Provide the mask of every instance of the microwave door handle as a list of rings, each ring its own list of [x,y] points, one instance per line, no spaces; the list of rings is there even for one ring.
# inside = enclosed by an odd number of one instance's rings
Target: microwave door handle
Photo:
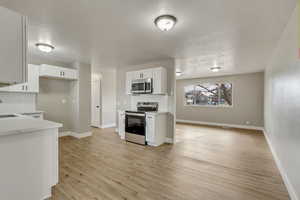
[[[148,83],[144,82],[144,92],[148,91],[147,90],[147,84]]]

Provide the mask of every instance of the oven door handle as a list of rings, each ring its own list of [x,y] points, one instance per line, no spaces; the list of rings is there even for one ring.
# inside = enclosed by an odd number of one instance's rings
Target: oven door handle
[[[145,117],[145,114],[133,113],[126,113],[126,115],[131,116],[140,116]]]

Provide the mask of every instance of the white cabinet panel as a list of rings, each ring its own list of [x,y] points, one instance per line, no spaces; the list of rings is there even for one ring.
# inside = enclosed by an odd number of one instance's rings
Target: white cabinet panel
[[[126,94],[131,94],[131,84],[134,77],[133,78],[134,73],[132,72],[127,72],[126,75]]]
[[[0,91],[3,92],[23,92],[34,93],[38,93],[39,91],[39,67],[35,65],[28,65],[28,75],[27,82],[23,84],[18,84],[0,88]]]
[[[153,69],[153,94],[166,94],[167,92],[167,76],[166,69],[161,67],[159,68],[157,68]]]
[[[148,70],[144,70],[141,72],[143,80],[144,79],[153,78],[152,69],[146,69]]]
[[[60,79],[67,79],[74,80],[78,79],[78,72],[77,70],[60,67],[57,66],[47,65],[44,64],[40,66],[40,77],[44,77]]]
[[[64,68],[62,71],[63,77],[65,79],[69,79],[74,80],[78,79],[78,71],[76,70]]]
[[[24,84],[19,84],[13,85],[8,87],[8,91],[11,92],[27,92],[28,90],[28,84],[26,83]]]
[[[26,18],[17,13],[2,7],[0,7],[0,36],[1,34],[0,41],[0,83],[10,83],[8,84],[17,83],[22,83],[26,81],[27,67],[27,27]]]
[[[165,142],[167,133],[167,123],[168,125],[167,118],[168,114],[166,113],[147,113],[146,116],[146,140],[149,146],[159,146]]]
[[[39,92],[39,66],[35,65],[33,65],[29,64],[28,67],[28,84],[27,82],[28,88],[28,92],[32,92],[37,93]]]
[[[140,71],[133,71],[132,74],[132,80],[141,79],[142,79],[142,72]]]
[[[118,115],[119,114],[118,129],[119,136],[124,140],[125,138],[125,112],[123,111],[119,111]]]
[[[155,142],[155,116],[153,115],[147,115],[146,118],[146,141],[150,144],[154,144]]]
[[[46,65],[41,65],[40,68],[40,76],[43,77],[61,77],[62,75],[61,71],[59,67]]]

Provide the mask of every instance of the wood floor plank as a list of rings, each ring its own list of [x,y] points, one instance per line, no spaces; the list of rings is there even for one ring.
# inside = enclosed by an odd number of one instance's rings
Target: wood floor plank
[[[267,145],[265,138],[261,132],[236,129],[226,129],[215,127],[177,124],[176,131],[176,144],[157,147],[140,146],[122,141],[113,129],[94,129],[92,137],[77,139],[70,137],[64,137],[60,139],[60,183],[54,187],[52,200],[126,200],[197,200],[201,199],[208,200],[288,200],[289,196]]]

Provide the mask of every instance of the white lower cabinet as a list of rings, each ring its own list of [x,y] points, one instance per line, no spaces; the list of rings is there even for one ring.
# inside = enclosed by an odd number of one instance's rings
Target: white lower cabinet
[[[122,137],[120,138],[124,140],[125,138],[125,112],[123,111],[119,111],[118,114],[118,130],[119,136]]]
[[[155,142],[155,116],[153,115],[147,115],[146,118],[146,141],[150,144],[154,144]]]
[[[167,133],[167,113],[147,113],[146,116],[146,140],[148,145],[153,146],[159,146],[165,143],[165,141]]]

